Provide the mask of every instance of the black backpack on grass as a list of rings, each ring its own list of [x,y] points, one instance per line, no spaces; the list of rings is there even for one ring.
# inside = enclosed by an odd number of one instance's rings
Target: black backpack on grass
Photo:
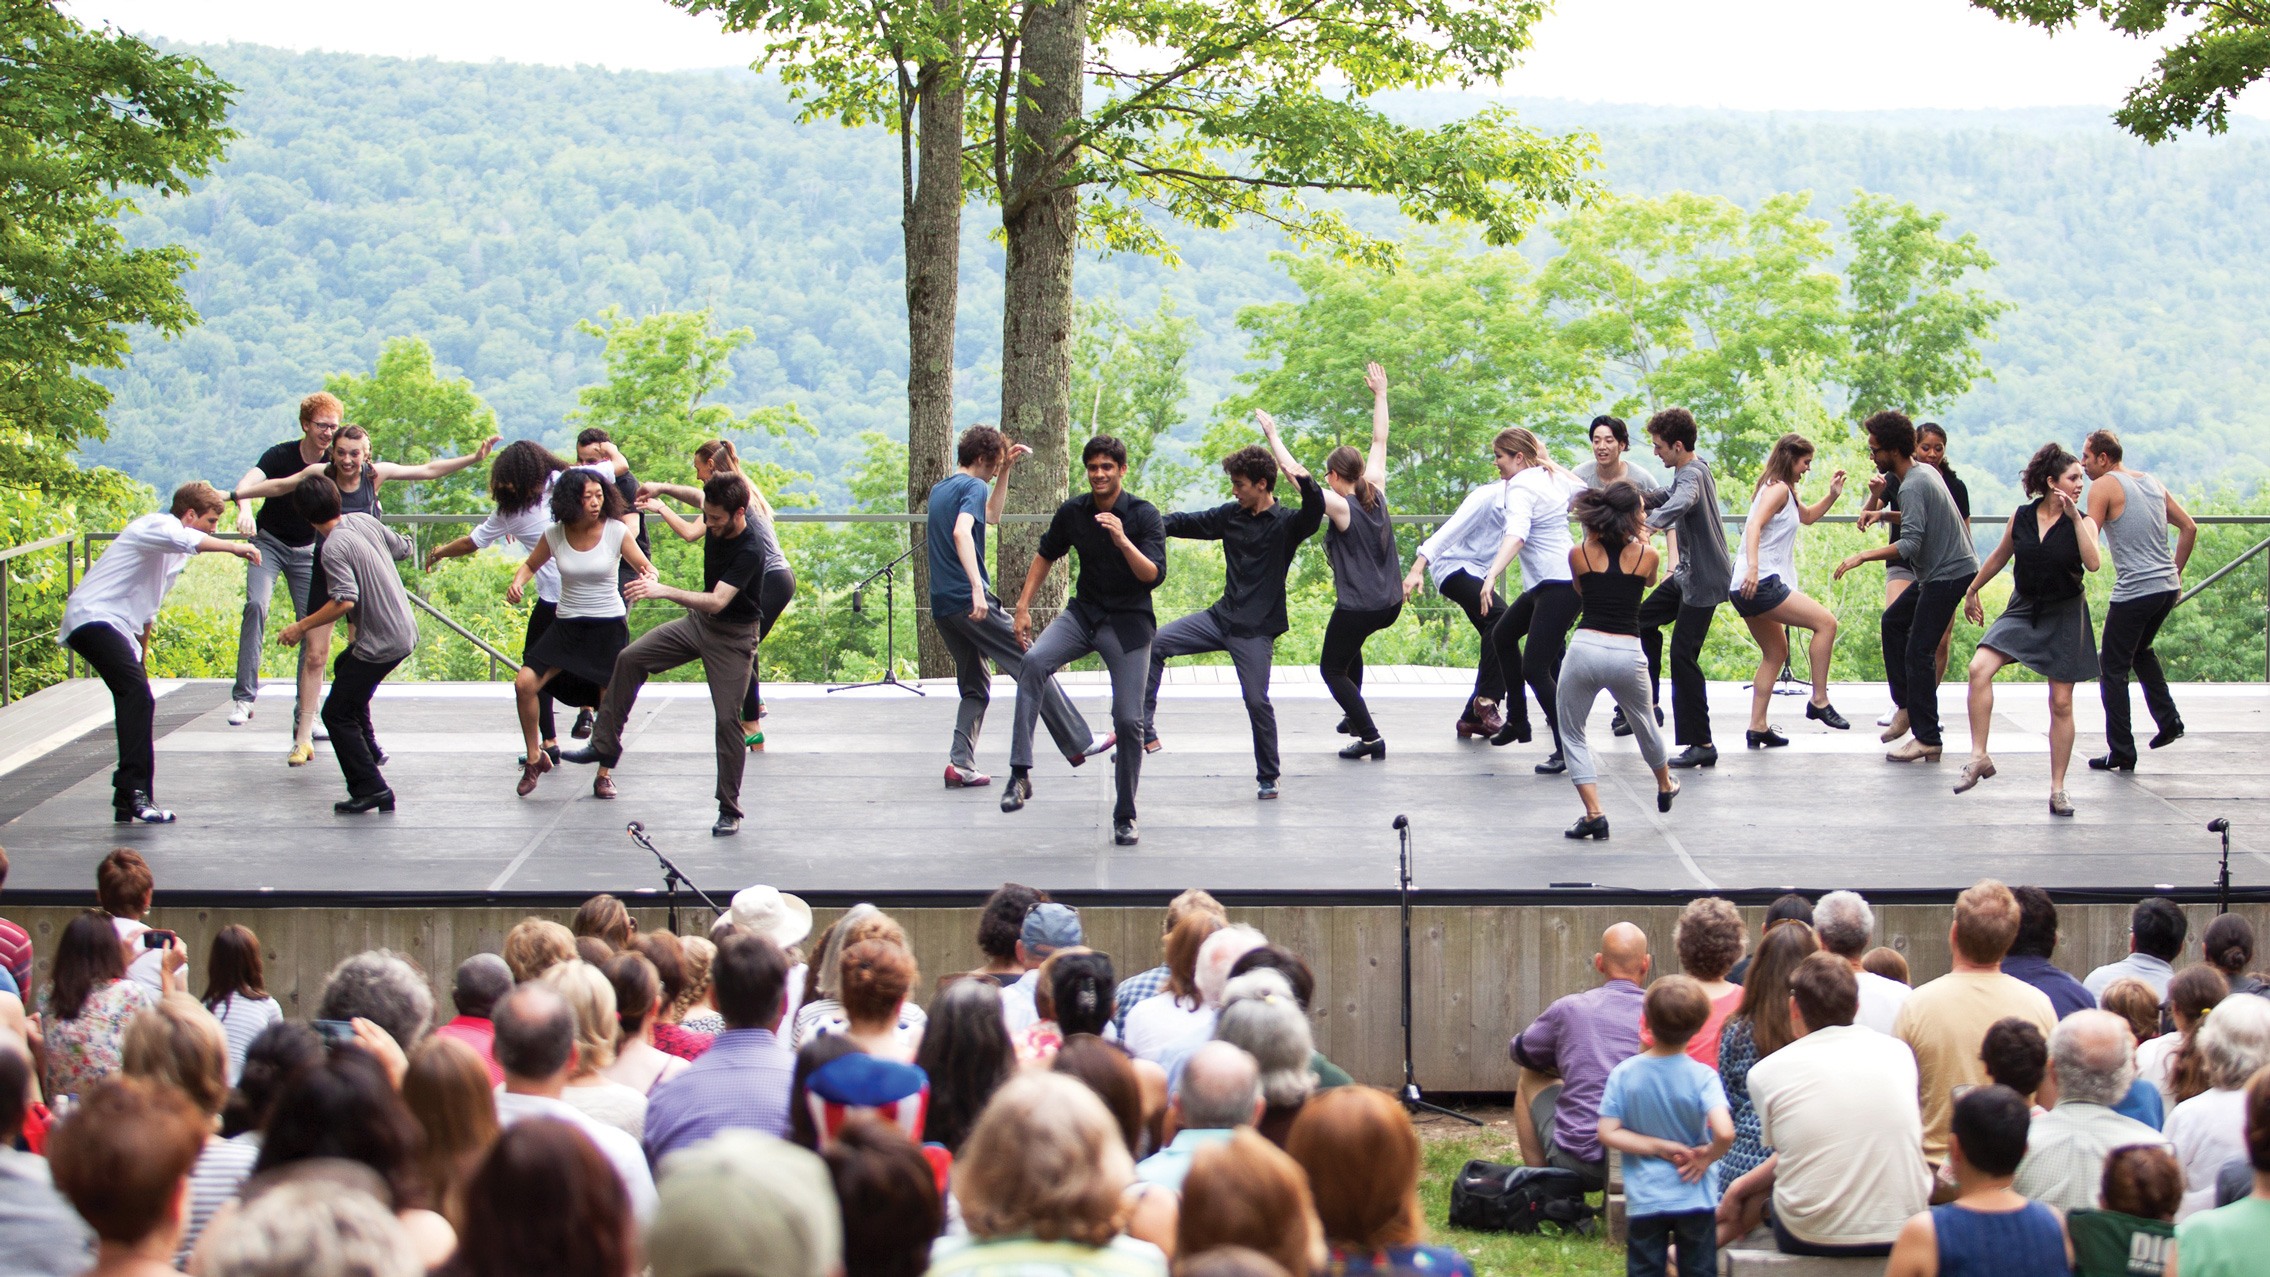
[[[1591,1235],[1598,1211],[1587,1203],[1582,1182],[1575,1173],[1562,1169],[1512,1166],[1473,1159],[1465,1164],[1452,1185],[1448,1222],[1457,1227],[1493,1232],[1536,1233],[1548,1222],[1562,1231]]]

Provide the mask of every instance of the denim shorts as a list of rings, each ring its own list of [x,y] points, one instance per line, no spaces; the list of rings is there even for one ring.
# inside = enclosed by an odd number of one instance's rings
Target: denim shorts
[[[1745,598],[1738,585],[1730,589],[1730,600],[1737,613],[1747,618],[1760,616],[1776,608],[1791,595],[1790,587],[1777,575],[1760,578],[1752,595]]]

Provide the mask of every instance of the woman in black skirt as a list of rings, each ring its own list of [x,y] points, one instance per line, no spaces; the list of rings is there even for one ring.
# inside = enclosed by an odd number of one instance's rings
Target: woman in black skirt
[[[540,736],[539,698],[547,695],[564,704],[596,709],[618,655],[628,643],[627,605],[621,592],[618,566],[626,562],[642,577],[655,572],[621,520],[628,508],[620,491],[587,469],[565,470],[554,484],[549,502],[553,521],[514,576],[508,590],[508,600],[517,605],[527,585],[548,562],[555,566],[561,579],[557,617],[527,654],[515,681],[516,701],[528,752],[517,792],[526,797],[553,763]],[[600,767],[594,786],[594,795],[605,800],[616,796],[608,767]]]
[[[2006,610],[1982,638],[1969,667],[1969,717],[1973,750],[1953,790],[1961,794],[1997,772],[1987,748],[1994,699],[1993,678],[2004,665],[2019,662],[2049,681],[2051,776],[2050,814],[2073,816],[2063,785],[2075,737],[2072,706],[2074,684],[2097,677],[2096,650],[2085,593],[2084,573],[2098,570],[2101,561],[2096,525],[2079,506],[2086,476],[2079,460],[2054,441],[2040,448],[2024,469],[2024,492],[2036,498],[2014,511],[2001,541],[1974,578],[1963,605],[1966,617],[1975,625],[1985,620],[1978,592],[2014,559],[2014,590]]]

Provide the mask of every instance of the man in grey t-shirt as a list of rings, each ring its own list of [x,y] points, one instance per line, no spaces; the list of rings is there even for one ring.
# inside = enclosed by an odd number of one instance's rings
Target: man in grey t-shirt
[[[2182,574],[2196,542],[2197,524],[2173,495],[2151,475],[2124,467],[2122,445],[2114,432],[2102,429],[2089,434],[2080,457],[2090,481],[2087,513],[2097,521],[2117,572],[2101,633],[2099,688],[2105,712],[2107,752],[2089,761],[2094,770],[2134,770],[2138,756],[2132,731],[2128,679],[2133,671],[2158,730],[2149,745],[2159,749],[2184,736],[2185,729],[2153,645],[2161,627],[2180,596]],[[2172,524],[2178,538],[2171,553],[2166,534]]]
[[[1658,458],[1673,470],[1670,487],[1643,494],[1649,530],[1676,530],[1681,555],[1671,576],[1644,600],[1638,619],[1652,678],[1659,680],[1662,663],[1662,626],[1670,623],[1674,721],[1677,742],[1685,747],[1668,761],[1676,769],[1715,765],[1717,758],[1708,715],[1707,688],[1699,658],[1718,604],[1728,598],[1733,569],[1710,465],[1696,454],[1697,425],[1690,410],[1673,407],[1653,415],[1647,425]]]
[[[370,702],[380,681],[414,651],[418,633],[407,595],[392,564],[411,555],[413,546],[368,514],[341,514],[338,489],[327,477],[316,475],[303,481],[292,497],[302,517],[324,538],[322,553],[330,597],[305,618],[282,629],[278,644],[295,647],[306,633],[352,613],[353,641],[335,659],[331,687],[320,712],[349,790],[349,799],[335,804],[336,812],[394,811],[395,797],[379,770],[380,758],[370,717]]]

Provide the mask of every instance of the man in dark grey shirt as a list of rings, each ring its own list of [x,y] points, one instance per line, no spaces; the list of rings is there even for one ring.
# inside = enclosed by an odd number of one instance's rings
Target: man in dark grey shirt
[[[1863,424],[1873,462],[1899,480],[1901,522],[1898,538],[1890,544],[1845,558],[1834,572],[1837,579],[1862,563],[1899,558],[1913,570],[1917,581],[1883,612],[1880,634],[1890,694],[1897,710],[1883,738],[1890,742],[1912,729],[1914,739],[1886,754],[1894,762],[1938,761],[1943,750],[1938,709],[1936,649],[1977,571],[1979,562],[1958,508],[1937,468],[1915,462],[1916,430],[1908,416],[1889,410],[1875,413]]]
[[[411,557],[412,544],[366,513],[341,514],[339,491],[327,476],[315,475],[303,480],[291,498],[299,514],[323,539],[322,557],[330,597],[303,619],[283,628],[278,644],[295,647],[307,633],[352,613],[353,641],[335,658],[331,687],[320,712],[349,790],[349,798],[334,805],[343,814],[395,810],[395,797],[379,770],[382,753],[377,748],[369,708],[378,683],[415,650],[418,632],[407,594],[392,564]]]
[[[1696,455],[1697,425],[1691,411],[1675,407],[1656,413],[1646,425],[1657,456],[1673,472],[1670,486],[1643,494],[1650,530],[1676,529],[1680,554],[1674,573],[1644,601],[1639,616],[1642,640],[1659,702],[1663,625],[1672,625],[1671,658],[1676,741],[1686,748],[1668,761],[1673,768],[1713,766],[1717,759],[1708,714],[1707,687],[1699,658],[1718,604],[1727,598],[1733,574],[1714,477],[1707,462]]]

